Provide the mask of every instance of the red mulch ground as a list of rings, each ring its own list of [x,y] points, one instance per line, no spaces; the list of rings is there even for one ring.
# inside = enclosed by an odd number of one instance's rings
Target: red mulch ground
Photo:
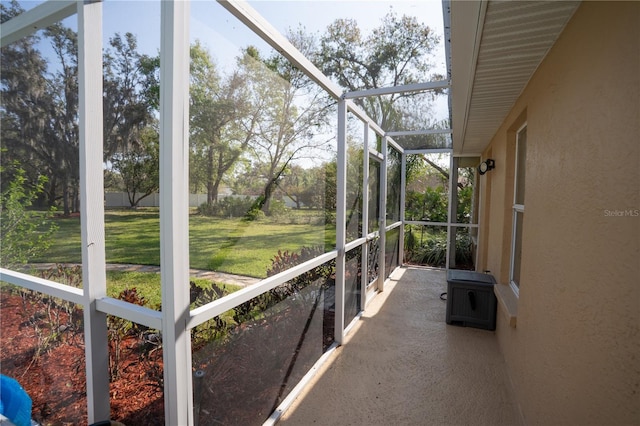
[[[0,338],[0,359],[2,374],[17,379],[32,399],[32,418],[42,425],[80,425],[87,424],[85,377],[85,358],[82,325],[82,311],[75,308],[59,309],[49,303],[49,299],[11,292],[4,287],[0,293],[0,319],[2,332]],[[155,373],[149,375],[149,363],[140,362],[139,351],[134,350],[138,344],[138,339],[128,338],[122,341],[123,359],[121,363],[121,377],[110,384],[112,418],[128,425],[164,425],[163,394]],[[161,352],[157,358],[161,361],[155,366],[162,378]]]

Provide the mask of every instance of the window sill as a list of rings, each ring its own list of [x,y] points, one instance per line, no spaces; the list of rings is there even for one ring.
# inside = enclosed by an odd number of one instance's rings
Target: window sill
[[[494,290],[500,309],[499,309],[504,315],[510,327],[516,328],[517,318],[517,312],[518,298],[510,287],[509,285],[499,284],[494,285]]]

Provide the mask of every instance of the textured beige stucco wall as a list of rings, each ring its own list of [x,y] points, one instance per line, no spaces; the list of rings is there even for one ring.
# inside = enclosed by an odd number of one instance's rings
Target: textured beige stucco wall
[[[527,117],[527,141],[526,190],[521,282],[516,329],[509,326],[499,313],[497,334],[526,424],[640,424],[640,58],[640,2],[583,2],[535,74],[483,155],[496,159],[497,168],[481,178],[485,205],[482,211],[483,233],[479,269],[489,269],[503,285],[508,282],[511,233],[511,206],[513,199],[514,128]]]

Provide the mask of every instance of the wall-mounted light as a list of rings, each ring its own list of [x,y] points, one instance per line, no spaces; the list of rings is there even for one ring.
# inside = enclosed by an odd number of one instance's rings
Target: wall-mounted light
[[[495,168],[495,161],[492,159],[488,159],[482,162],[481,162],[479,166],[478,167],[478,171],[480,175],[484,175],[486,172]]]

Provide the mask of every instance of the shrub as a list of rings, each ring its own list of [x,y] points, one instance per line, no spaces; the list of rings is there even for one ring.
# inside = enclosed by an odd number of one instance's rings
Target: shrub
[[[472,246],[472,242],[471,238],[468,233],[463,234],[456,234],[456,265],[469,265],[473,266],[474,263]]]
[[[279,250],[272,260],[272,264],[267,270],[267,276],[271,276],[291,268],[292,267],[325,253],[323,246],[316,246],[314,247],[302,247],[299,253],[291,252],[287,250],[283,251]]]
[[[290,210],[286,206],[283,200],[271,200],[269,208],[269,215],[271,216],[280,217],[278,216],[283,216]]]
[[[446,264],[446,259],[447,247],[446,234],[443,233],[427,241],[427,244],[419,249],[419,252],[423,258],[422,262],[431,266],[444,267]]]
[[[197,210],[198,214],[206,216],[216,216],[215,212],[217,211],[217,206],[215,205],[209,205],[209,204],[205,202],[198,206]]]
[[[69,266],[62,264],[56,264],[55,268],[41,270],[36,274],[45,279],[68,285],[73,287],[80,288],[82,287],[82,265],[73,265]]]
[[[204,203],[198,207],[198,213],[206,216],[229,217],[241,217],[246,215],[251,209],[253,203],[253,199],[247,196],[243,197],[238,197],[228,196],[223,198],[213,205],[209,205]]]
[[[244,215],[245,220],[250,221],[255,221],[260,220],[265,218],[265,213],[261,210],[255,207],[250,210]]]
[[[417,244],[417,240],[411,227],[409,226],[410,227],[406,227],[405,238],[405,243],[404,247],[405,251],[410,252],[411,252],[415,249]]]
[[[336,225],[336,215],[335,211],[327,209],[326,208],[324,212],[325,218],[325,223],[328,225]]]
[[[31,184],[27,181],[26,172],[16,163],[11,163],[6,169],[0,167],[1,172],[6,172],[7,176],[12,175],[8,182],[3,182],[3,188],[0,192],[0,235],[2,235],[2,244],[0,244],[0,265],[7,268],[20,264],[26,264],[29,260],[42,254],[50,247],[53,235],[57,229],[56,225],[50,220],[53,214],[53,210],[45,213],[34,212],[28,210],[44,190],[44,186],[47,181],[46,177],[40,176],[36,182]]]
[[[33,348],[24,354],[31,357],[31,363],[27,369],[33,364],[41,362],[40,357],[61,345],[66,345],[78,347],[82,346],[83,318],[83,310],[78,306],[71,302],[22,287],[9,284],[3,284],[2,291],[20,296],[22,304],[22,310],[19,314],[21,318],[20,328],[27,327],[25,334],[33,343]],[[45,279],[80,288],[82,280],[81,266],[67,267],[59,264],[56,269],[33,271],[34,274]],[[76,368],[79,368],[79,364],[75,363]]]
[[[405,244],[407,261],[420,264],[424,264],[435,267],[446,267],[447,234],[443,232],[431,236],[424,245],[418,247],[414,237],[409,231],[405,238]],[[456,265],[473,265],[472,242],[468,234],[456,234],[456,241],[455,245],[456,255]]]
[[[320,279],[326,280],[323,286],[335,275],[335,260],[319,266],[296,277],[284,284],[276,287],[267,292],[244,303],[234,308],[234,320],[238,323],[254,319],[261,315],[270,308],[282,301],[297,293],[304,288]],[[324,253],[324,248],[321,246],[313,247],[302,247],[300,252],[278,251],[277,255],[272,259],[272,264],[267,270],[267,276],[272,276],[291,268]]]
[[[118,379],[122,372],[123,346],[123,342],[126,337],[134,335],[141,331],[141,327],[132,322],[116,316],[107,316],[107,323],[110,349],[109,354],[109,375],[111,380]],[[141,306],[146,305],[146,299],[138,293],[136,287],[124,290],[119,294],[118,299]]]

